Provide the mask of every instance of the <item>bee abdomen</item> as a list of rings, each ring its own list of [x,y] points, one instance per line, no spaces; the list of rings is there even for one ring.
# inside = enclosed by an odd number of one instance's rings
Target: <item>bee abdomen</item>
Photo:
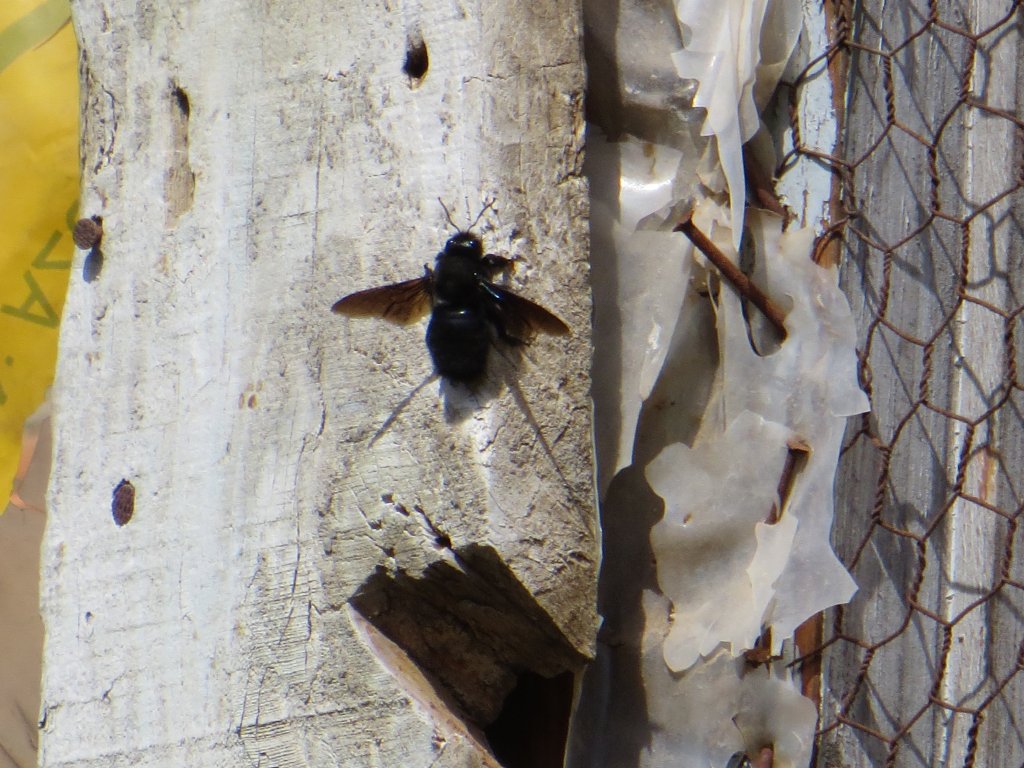
[[[438,374],[454,381],[469,382],[479,378],[485,370],[491,339],[490,327],[483,315],[473,309],[442,305],[436,305],[427,329],[426,343]]]

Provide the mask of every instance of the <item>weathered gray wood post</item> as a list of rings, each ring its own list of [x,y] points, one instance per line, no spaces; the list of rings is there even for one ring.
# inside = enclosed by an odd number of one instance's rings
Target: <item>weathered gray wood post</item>
[[[484,738],[505,756],[526,743],[525,765],[561,764],[558,729],[549,742],[502,707],[512,690],[535,712],[554,700],[554,722],[566,721],[573,677],[593,649],[598,543],[593,505],[589,385],[590,346],[585,183],[581,177],[583,68],[576,2],[469,3],[141,2],[85,0],[74,4],[83,85],[83,214],[103,216],[102,257],[76,262],[65,311],[55,394],[55,453],[41,591],[46,630],[41,766],[387,766],[496,765]],[[422,325],[406,328],[333,316],[331,302],[356,289],[419,276],[449,235],[438,196],[465,227],[492,195],[498,202],[477,227],[488,250],[520,258],[509,285],[567,320],[572,336],[541,339],[519,356],[492,354],[487,381],[475,392],[431,381]]]
[[[847,230],[842,282],[856,316],[873,412],[852,429],[837,481],[838,513],[834,539],[860,589],[836,622],[826,622],[825,670],[820,763],[849,766],[1020,765],[1024,755],[1019,719],[1023,699],[1019,673],[1022,559],[1019,527],[1024,439],[1018,376],[1022,282],[1020,147],[1021,31],[1019,9],[998,0],[967,0],[936,5],[917,0],[898,6],[869,0],[856,4],[843,156],[850,164],[844,206],[857,215]]]

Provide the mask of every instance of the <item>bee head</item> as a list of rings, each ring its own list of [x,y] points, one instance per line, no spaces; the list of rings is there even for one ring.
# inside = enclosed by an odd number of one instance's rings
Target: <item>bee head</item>
[[[481,242],[477,236],[468,232],[459,232],[447,240],[444,249],[444,255],[469,258],[478,260],[482,258],[483,254]]]

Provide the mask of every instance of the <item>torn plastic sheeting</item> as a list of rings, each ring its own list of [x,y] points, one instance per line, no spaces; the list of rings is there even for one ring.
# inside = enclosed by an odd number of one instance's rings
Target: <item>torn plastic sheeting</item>
[[[788,429],[745,411],[730,423],[724,434],[716,435],[699,446],[671,445],[646,467],[646,476],[653,490],[665,500],[665,516],[651,530],[651,540],[656,558],[659,584],[673,605],[671,625],[664,643],[665,663],[675,672],[686,670],[702,656],[708,656],[722,643],[730,644],[734,657],[753,646],[761,631],[761,623],[775,592],[754,589],[747,570],[758,552],[759,543],[754,527],[770,513],[787,451]],[[776,562],[785,562],[789,548],[774,552]]]
[[[595,309],[595,337],[603,341],[595,350],[594,367],[603,374],[595,377],[594,398],[602,418],[597,421],[600,489],[602,496],[614,474],[631,463],[636,425],[643,400],[648,397],[664,363],[686,292],[690,271],[689,242],[668,231],[636,230],[643,220],[662,214],[658,222],[670,227],[669,214],[682,153],[671,148],[627,138],[621,142],[609,143],[595,131],[588,141],[588,174],[616,171],[621,182],[614,189],[609,185],[596,187],[591,206],[593,272],[602,279],[594,279]],[[614,423],[604,416],[617,412],[615,435],[608,428]],[[607,374],[616,369],[621,372],[618,379]]]
[[[774,673],[764,668],[755,668],[722,652],[682,673],[673,673],[665,666],[659,648],[646,647],[641,661],[651,733],[644,758],[638,763],[646,768],[677,766],[725,766],[736,751],[754,755],[760,747],[771,744],[774,752],[773,768],[804,768],[809,764],[817,710],[813,703],[802,695],[785,671]],[[648,623],[656,625],[664,612],[663,597],[646,591],[643,602]]]
[[[723,285],[717,309],[722,372],[718,402],[725,431],[718,433],[709,422],[691,449],[681,445],[668,446],[647,468],[648,481],[666,505],[665,518],[651,529],[659,582],[673,604],[673,620],[664,645],[665,662],[675,671],[684,670],[725,642],[735,655],[752,646],[764,625],[772,627],[773,653],[807,617],[850,598],[857,587],[831,549],[829,538],[833,514],[833,480],[846,417],[867,410],[867,399],[857,386],[854,322],[845,298],[838,288],[835,270],[821,268],[810,259],[814,236],[808,229],[782,234],[780,218],[752,210],[749,220],[767,293],[780,304],[783,297],[792,305],[786,319],[787,338],[773,355],[759,356],[752,350],[739,295]],[[803,470],[796,476],[779,524],[764,526],[778,486],[788,442],[796,437],[812,449]],[[720,207],[705,201],[696,210],[694,220],[720,241],[728,237]]]
[[[763,106],[774,90],[799,37],[801,26],[800,3],[795,0],[724,0],[715,4],[703,0],[676,0],[676,17],[684,34],[684,48],[671,55],[679,77],[699,82],[692,106],[706,109],[707,114],[701,134],[716,136],[719,161],[729,189],[731,222],[743,222],[746,195],[742,145],[756,133],[760,125],[758,106]],[[742,227],[734,227],[733,246],[739,248]]]
[[[605,141],[590,145],[591,151],[615,153],[620,171],[619,215],[618,219],[622,228],[628,232],[636,230],[643,219],[668,208],[674,200],[673,187],[683,153],[670,147],[640,141],[631,137],[625,137],[622,141],[611,144]]]
[[[739,299],[732,291],[724,291],[719,308],[719,342],[723,351],[724,403],[727,416],[748,410],[785,425],[812,448],[806,465],[795,479],[784,513],[798,521],[792,554],[776,585],[776,600],[764,623],[772,625],[775,649],[807,618],[833,605],[847,602],[857,587],[833,551],[829,542],[834,511],[834,478],[847,417],[869,410],[868,399],[858,386],[855,323],[847,301],[838,286],[837,269],[818,266],[812,261],[813,234],[808,228],[782,233],[780,219],[765,212],[751,212],[748,221],[765,277],[763,287],[770,296],[785,297],[793,304],[785,323],[789,335],[776,353],[761,358],[751,349]]]
[[[617,136],[630,131],[681,152],[674,180],[668,181],[668,148],[628,139],[620,145],[605,145],[589,127],[587,172],[594,202],[591,219],[596,348],[594,370],[599,475],[607,559],[602,572],[602,630],[597,661],[586,675],[573,728],[573,768],[701,766],[724,768],[738,751],[754,756],[762,746],[773,744],[776,768],[808,765],[816,712],[782,663],[754,670],[739,657],[768,624],[777,651],[800,620],[852,593],[852,583],[829,548],[833,479],[845,417],[867,405],[857,386],[851,314],[832,273],[810,263],[811,232],[783,234],[780,220],[744,210],[744,141],[761,139],[759,109],[769,100],[803,25],[800,0],[676,0],[671,4],[642,4],[616,0],[591,0],[587,13],[588,60],[593,64],[587,114]],[[677,273],[627,230],[669,229],[693,206],[695,224],[734,261],[740,237],[755,250],[752,278],[788,316],[789,338],[780,344],[752,306],[745,319],[740,299],[682,236],[690,281],[678,295],[659,284]],[[768,525],[790,439],[800,437],[813,448],[794,475],[780,518]],[[715,497],[734,496],[735,506],[716,518]],[[710,449],[733,475],[697,458]],[[827,210],[812,189],[806,209]],[[768,135],[761,159],[775,153]],[[656,580],[666,595],[643,588]],[[739,442],[745,422],[750,445]],[[634,248],[629,258],[611,250]],[[817,407],[816,422],[803,418]]]

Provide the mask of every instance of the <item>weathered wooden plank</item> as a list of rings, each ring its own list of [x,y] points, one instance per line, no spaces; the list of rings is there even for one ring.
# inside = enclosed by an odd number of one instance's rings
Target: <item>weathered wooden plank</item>
[[[963,104],[961,83],[978,102],[1016,113],[1020,36],[1011,24],[981,39],[976,51],[969,36],[928,22],[929,3],[861,3],[855,41],[867,49],[852,51],[845,157],[852,162],[853,197],[846,204],[859,215],[850,228],[842,282],[859,321],[872,399],[872,414],[849,433],[853,442],[842,463],[835,542],[858,582],[859,592],[837,618],[838,641],[827,650],[823,725],[830,726],[845,702],[851,724],[826,733],[818,764],[927,766],[942,765],[1017,765],[1024,759],[1024,743],[1015,720],[1024,691],[1019,677],[1000,689],[1013,668],[1020,644],[1019,613],[1022,602],[1019,590],[1003,589],[989,602],[975,606],[998,585],[1004,561],[1018,578],[1024,563],[1005,548],[1018,536],[1004,515],[1019,510],[1022,424],[1017,393],[1010,391],[1012,339],[1005,339],[1017,322],[988,307],[1012,314],[1020,305],[1020,191],[992,205],[991,201],[1017,186],[1018,164],[1006,161],[1017,140],[1013,121]],[[1006,16],[1010,3],[979,1],[942,4],[938,14],[944,23],[968,30],[984,30]]]
[[[592,507],[585,185],[579,174],[582,139],[582,65],[575,3],[450,5],[206,2],[164,4],[95,0],[74,5],[82,52],[84,211],[104,215],[103,264],[90,282],[73,278],[66,306],[56,389],[55,467],[43,559],[42,599],[46,630],[41,766],[192,765],[494,765],[481,730],[523,670],[574,673],[591,652],[598,548]],[[331,303],[352,290],[420,274],[450,233],[437,197],[443,197],[462,225],[493,195],[498,208],[481,222],[486,248],[522,258],[510,285],[557,312],[574,330],[565,340],[545,339],[513,360],[493,353],[488,381],[474,393],[432,382],[404,400],[432,372],[420,328],[334,317]],[[480,710],[467,715],[471,694],[423,643],[468,652],[491,677]],[[111,519],[112,492],[123,478],[136,488],[133,515],[121,528]],[[500,643],[502,626],[541,632],[519,657]],[[424,42],[429,52],[427,71],[418,79],[403,72],[408,51]],[[365,596],[412,595],[407,603],[348,602],[358,590]]]

